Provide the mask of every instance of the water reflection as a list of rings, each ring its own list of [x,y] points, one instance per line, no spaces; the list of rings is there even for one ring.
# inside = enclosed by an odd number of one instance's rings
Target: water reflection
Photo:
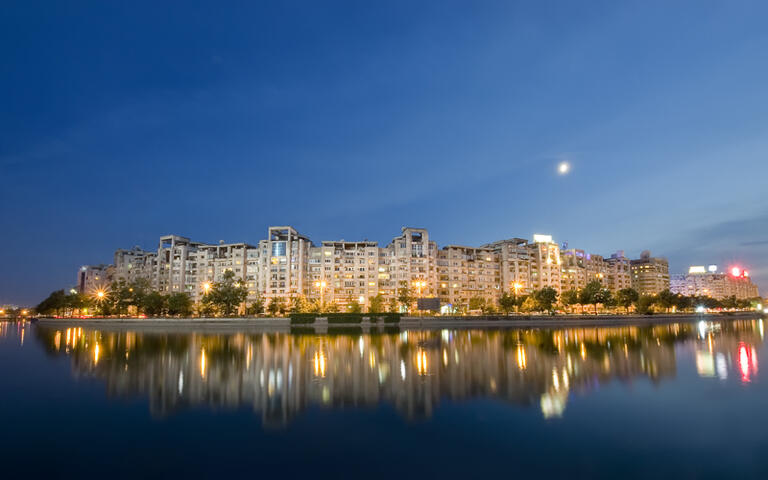
[[[545,418],[563,416],[571,394],[587,392],[614,380],[626,382],[645,378],[655,383],[677,376],[676,352],[692,352],[698,376],[727,379],[730,372],[737,372],[742,382],[750,382],[758,375],[758,350],[763,340],[762,320],[637,327],[506,330],[454,330],[336,335],[269,333],[257,334],[149,333],[68,328],[35,327],[34,333],[50,354],[70,356],[76,376],[91,376],[104,380],[109,394],[117,396],[147,395],[152,413],[161,416],[192,406],[216,408],[253,407],[268,424],[284,425],[309,406],[318,405],[338,408],[390,404],[409,419],[429,417],[442,399],[491,398],[539,409]],[[0,333],[15,327],[1,326]]]

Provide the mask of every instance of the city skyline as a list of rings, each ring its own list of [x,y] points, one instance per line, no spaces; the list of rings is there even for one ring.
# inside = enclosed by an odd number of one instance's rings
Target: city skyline
[[[349,307],[355,302],[366,309],[376,296],[387,302],[397,301],[399,292],[405,285],[419,298],[439,298],[441,306],[458,311],[477,310],[479,305],[496,305],[503,294],[526,295],[550,286],[558,295],[570,291],[580,291],[594,280],[613,293],[632,288],[642,295],[655,295],[666,290],[709,297],[720,300],[733,296],[738,299],[752,299],[760,295],[747,269],[737,265],[690,267],[688,276],[670,272],[668,260],[644,250],[637,258],[628,258],[623,250],[607,255],[557,242],[551,235],[534,234],[532,240],[516,237],[491,241],[475,246],[441,243],[424,228],[402,227],[401,233],[382,245],[370,240],[313,240],[290,226],[268,226],[267,234],[257,241],[233,243],[206,243],[178,235],[162,235],[155,250],[146,250],[138,246],[115,249],[113,263],[84,265],[77,272],[77,290],[88,295],[106,295],[115,282],[146,282],[146,288],[165,294],[186,293],[194,303],[200,302],[212,285],[223,280],[227,271],[246,288],[246,302],[281,300],[294,301],[297,297]]]
[[[393,1],[376,7],[340,3],[227,6],[217,8],[213,23],[209,7],[194,3],[183,8],[134,1],[129,5],[52,5],[44,10],[21,2],[10,5],[0,23],[6,69],[0,80],[5,95],[0,148],[0,217],[2,221],[0,303],[34,304],[59,285],[69,284],[75,267],[110,257],[116,245],[152,245],[160,232],[180,232],[195,239],[242,241],[259,238],[264,225],[289,224],[313,238],[387,239],[401,225],[423,225],[433,236],[466,246],[538,231],[606,255],[620,247],[633,257],[646,249],[669,259],[673,273],[707,263],[747,265],[756,283],[768,286],[768,199],[765,195],[768,64],[757,61],[768,44],[763,23],[768,5],[747,1],[728,4],[645,2],[641,4],[521,5],[510,2],[447,5]]]
[[[510,236],[505,239],[499,239],[491,241],[486,241],[476,245],[464,245],[453,242],[444,243],[436,241],[428,240],[429,243],[433,243],[436,248],[434,260],[438,258],[437,252],[467,248],[479,250],[491,247],[496,244],[512,241],[523,241],[527,244],[534,245],[544,240],[544,244],[549,242],[557,247],[557,256],[561,255],[566,259],[566,252],[582,252],[587,258],[591,255],[599,258],[600,262],[618,256],[629,262],[629,259],[638,259],[647,252],[654,253],[654,257],[660,257],[665,261],[669,260],[666,256],[645,250],[635,253],[627,252],[619,247],[609,252],[597,252],[593,249],[587,248],[582,245],[572,245],[565,241],[561,241],[552,235],[535,233],[527,237]],[[99,289],[104,289],[113,281],[120,279],[129,280],[133,279],[124,274],[116,275],[114,271],[110,272],[109,277],[98,277],[108,270],[102,270],[109,266],[114,268],[119,251],[131,255],[136,251],[153,255],[157,253],[156,247],[148,247],[138,244],[130,245],[132,242],[125,242],[113,250],[108,259],[97,259],[91,262],[82,262],[77,265],[77,278],[70,278],[71,282],[53,286],[43,293],[43,297],[52,290],[63,289],[67,290],[72,287],[79,287],[92,293],[96,290],[92,287],[99,284]],[[315,240],[311,236],[295,230],[296,234],[305,239],[312,248],[316,250],[334,244],[362,244],[375,247],[380,250],[390,247],[397,238],[382,242],[366,238],[358,239]],[[193,240],[183,235],[169,234],[160,237],[161,241],[165,238],[179,238],[201,247],[213,248],[219,246],[241,246],[258,250],[260,242],[264,241],[264,236],[246,241],[227,242],[221,239],[217,242],[208,242],[197,240]],[[757,287],[761,287],[760,283],[756,282],[749,263],[723,262],[709,262],[701,262],[711,270],[707,274],[719,273],[728,276],[733,269],[739,269],[741,273],[747,274]],[[668,269],[668,277],[665,281],[664,288],[670,288],[669,278],[672,278],[671,288],[673,292],[684,291],[683,287],[675,288],[675,278],[681,279],[692,274],[705,273],[688,271],[695,268],[703,268],[689,265],[679,270],[673,269],[671,260]],[[584,285],[574,285],[571,279],[569,284],[564,275],[562,279],[562,289],[558,284],[557,288],[558,292],[562,292],[573,287],[578,290]],[[0,301],[0,305],[20,305],[31,306],[37,303],[42,297],[25,302]],[[216,268],[216,274],[207,279],[196,282],[201,284],[220,278],[221,272]],[[414,230],[428,232],[429,229],[405,226],[400,229],[404,232]],[[619,284],[615,286],[606,284],[613,292],[630,285]],[[194,301],[202,292],[188,291]],[[427,292],[426,296],[441,296],[436,292]],[[531,288],[527,284],[521,293],[528,293]],[[291,291],[287,297],[302,293],[299,291]],[[271,226],[270,230],[276,228],[286,228],[293,229],[293,226],[279,227]],[[632,283],[632,287],[642,292],[642,288]],[[243,263],[246,264],[245,251],[245,247],[242,256]],[[266,294],[266,286],[263,286],[260,295]],[[81,277],[87,269],[88,278]],[[425,275],[416,275],[420,280]],[[716,271],[711,271],[712,267],[717,267]],[[412,282],[410,278],[407,282],[410,286]],[[586,283],[583,278],[580,283]],[[366,305],[368,296],[365,302],[360,302]],[[500,292],[504,291],[503,284]],[[97,275],[94,282],[93,275]],[[499,259],[494,258],[494,263]],[[156,239],[153,245],[157,245]],[[440,283],[436,279],[434,283]],[[151,283],[155,289],[155,283]],[[541,284],[540,287],[549,284]],[[600,278],[601,284],[604,279]],[[654,291],[660,289],[655,287]],[[114,258],[114,262],[109,261]],[[249,299],[253,298],[249,294]]]

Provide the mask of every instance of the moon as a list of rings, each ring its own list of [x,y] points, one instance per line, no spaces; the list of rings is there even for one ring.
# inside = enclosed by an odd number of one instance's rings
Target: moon
[[[571,168],[571,166],[569,162],[564,161],[560,163],[559,162],[557,169],[557,170],[560,175],[564,175],[568,174]]]

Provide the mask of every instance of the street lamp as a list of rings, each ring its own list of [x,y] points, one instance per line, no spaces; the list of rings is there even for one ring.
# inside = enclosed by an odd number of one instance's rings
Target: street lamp
[[[422,294],[422,288],[426,286],[428,284],[424,281],[415,281],[414,280],[413,285],[418,288],[418,297],[420,298]]]
[[[211,288],[211,283],[209,282],[205,282],[202,287],[203,287],[204,293],[207,295],[209,292]]]
[[[516,296],[518,295],[519,291],[522,287],[522,284],[515,282],[513,285],[514,292]]]
[[[326,281],[322,280],[323,281],[319,281],[315,282],[315,286],[320,289],[320,293],[321,307],[324,303],[324,298],[323,294],[324,290],[327,284]]]

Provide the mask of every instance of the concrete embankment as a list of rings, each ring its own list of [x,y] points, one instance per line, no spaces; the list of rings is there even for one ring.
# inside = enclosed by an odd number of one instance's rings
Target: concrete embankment
[[[644,316],[636,315],[587,315],[527,316],[522,315],[463,317],[403,317],[399,323],[371,323],[366,319],[361,323],[329,324],[320,316],[314,324],[291,325],[289,318],[120,318],[62,319],[42,318],[38,322],[41,326],[54,327],[78,327],[117,331],[229,333],[235,332],[250,333],[288,333],[293,329],[297,331],[313,330],[318,333],[337,330],[360,329],[365,332],[381,330],[388,327],[394,327],[403,330],[426,330],[450,328],[462,329],[479,328],[558,328],[565,327],[644,326],[684,322],[741,320],[763,318],[758,312],[732,312],[723,314],[677,314]]]

